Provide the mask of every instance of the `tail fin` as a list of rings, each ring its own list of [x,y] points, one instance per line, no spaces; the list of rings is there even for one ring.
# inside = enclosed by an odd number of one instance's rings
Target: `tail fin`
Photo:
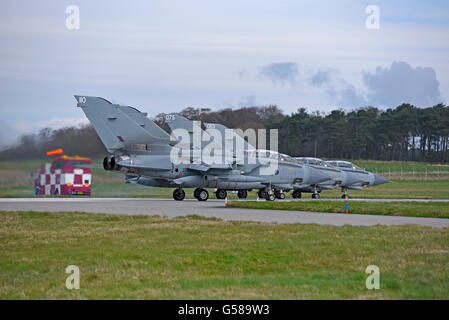
[[[164,115],[165,121],[173,132],[174,130],[178,129],[182,129],[186,130],[190,133],[192,134],[193,133],[194,123],[193,121],[186,118],[178,114],[173,113],[175,114],[166,114]]]
[[[255,150],[256,148],[242,137],[234,130],[235,135],[234,136],[234,145],[237,145],[238,140],[240,144],[241,143],[245,150]],[[225,134],[226,129],[230,129],[224,125],[216,123],[205,123],[206,128],[207,130],[211,129],[215,129],[222,133],[223,137]]]
[[[81,108],[93,126],[107,150],[112,153],[118,150],[129,150],[133,144],[153,144],[168,145],[169,141],[169,135],[152,121],[147,118],[145,114],[132,107],[113,104],[105,99],[98,97],[81,96],[75,95],[77,102],[77,106]]]

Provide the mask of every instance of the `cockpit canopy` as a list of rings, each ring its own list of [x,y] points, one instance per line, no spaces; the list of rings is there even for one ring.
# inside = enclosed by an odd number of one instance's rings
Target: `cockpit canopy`
[[[357,170],[364,170],[351,162],[345,161],[326,161],[325,163],[329,165],[334,167],[347,168]]]
[[[324,166],[325,164],[325,163],[322,159],[310,157],[298,157],[296,158],[295,158],[299,163],[313,165]]]
[[[288,155],[276,152],[277,151],[267,150],[258,149],[256,150],[245,150],[245,152],[244,152],[248,157],[253,158],[263,158],[261,157],[268,159],[277,159],[280,161],[288,162],[292,162],[296,163],[295,159],[291,157]]]

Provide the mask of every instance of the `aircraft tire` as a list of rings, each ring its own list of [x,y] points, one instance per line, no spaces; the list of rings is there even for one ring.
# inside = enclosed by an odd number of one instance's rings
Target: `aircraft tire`
[[[175,189],[173,192],[173,196],[174,200],[179,201],[180,201],[184,200],[185,196],[185,194],[184,190],[180,189]]]
[[[320,199],[320,194],[318,193],[312,193],[312,198],[315,199]]]
[[[201,189],[200,188],[196,188],[194,191],[194,196],[197,200],[198,198],[198,193]]]
[[[209,197],[209,194],[207,190],[203,189],[199,189],[198,193],[197,191],[198,196],[198,198],[197,196],[198,201],[207,201]]]
[[[110,163],[108,157],[105,157],[103,161],[103,166],[104,170],[108,170],[107,171],[111,170],[110,165]]]
[[[245,190],[239,190],[238,193],[238,198],[242,199],[246,199],[248,195],[247,191]]]
[[[285,199],[285,194],[283,192],[277,191],[275,193],[276,198],[279,199]]]
[[[225,199],[227,196],[227,191],[223,189],[219,189],[214,193],[216,194],[216,198],[219,199]]]
[[[301,192],[298,190],[294,190],[292,194],[292,197],[296,199],[300,199],[302,196]]]
[[[344,199],[349,199],[349,196],[347,194],[343,194],[341,198]]]
[[[258,191],[258,194],[259,198],[266,198],[267,192],[264,190],[262,189]]]
[[[274,201],[276,198],[274,194],[268,194],[268,192],[265,199],[268,201]]]

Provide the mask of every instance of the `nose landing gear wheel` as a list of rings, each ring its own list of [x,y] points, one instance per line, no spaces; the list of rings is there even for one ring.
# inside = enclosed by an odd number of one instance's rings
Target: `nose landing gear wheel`
[[[315,199],[320,199],[320,194],[318,193],[312,193],[312,198]]]
[[[175,189],[173,192],[173,196],[174,200],[179,201],[180,201],[184,200],[185,196],[185,194],[184,190],[180,189]]]
[[[274,194],[268,194],[268,192],[265,199],[268,201],[274,201],[276,197],[275,196]]]
[[[247,191],[245,190],[239,190],[238,193],[238,198],[243,199],[247,198]]]
[[[215,193],[216,194],[216,198],[219,199],[225,199],[227,195],[227,191],[222,189],[218,189]],[[196,195],[195,197],[197,198]]]
[[[209,197],[209,194],[207,190],[203,189],[199,189],[196,194],[197,194],[197,197],[196,197],[198,201],[207,201]]]
[[[349,195],[345,194],[343,194],[341,198],[344,199],[349,199]]]

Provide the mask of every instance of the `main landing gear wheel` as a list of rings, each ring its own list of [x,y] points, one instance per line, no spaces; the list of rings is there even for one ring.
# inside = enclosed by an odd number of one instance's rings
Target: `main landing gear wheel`
[[[218,189],[215,193],[216,194],[216,198],[219,199],[225,199],[227,196],[227,191],[222,189]]]
[[[312,193],[312,198],[315,199],[320,199],[320,194],[318,193]]]
[[[275,197],[278,199],[285,199],[285,197],[286,197],[284,193],[279,191],[276,191],[275,193]]]
[[[349,195],[347,194],[343,194],[341,198],[344,199],[349,199]]]
[[[275,195],[271,193],[272,194],[267,193],[265,199],[268,201],[274,201],[276,197],[275,196]]]
[[[174,200],[179,201],[180,201],[184,200],[185,196],[185,193],[183,189],[175,189],[173,192],[173,196]]]
[[[258,193],[259,198],[266,198],[267,192],[264,190],[259,190]]]
[[[238,193],[238,198],[243,199],[247,198],[247,191],[245,190],[239,190]]]
[[[292,197],[296,199],[300,199],[302,196],[301,191],[299,190],[294,190],[292,194]]]
[[[207,190],[203,189],[199,189],[196,193],[197,196],[196,197],[198,201],[207,201],[209,197],[209,194]]]
[[[197,198],[198,198],[198,193],[201,189],[200,188],[196,188],[194,191],[194,197]]]

